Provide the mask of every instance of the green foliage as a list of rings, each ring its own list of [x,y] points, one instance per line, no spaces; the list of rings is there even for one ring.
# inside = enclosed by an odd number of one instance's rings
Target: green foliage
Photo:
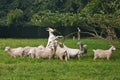
[[[4,17],[2,18],[0,18],[0,26],[6,26],[6,22]]]
[[[99,33],[99,35],[100,35],[102,31],[105,35],[107,32],[107,36],[109,35],[113,32],[110,30],[119,29],[120,27],[120,23],[119,23],[120,21],[119,16],[120,18],[119,12],[120,8],[120,4],[119,6],[120,2],[117,0],[105,0],[107,1],[101,0],[94,0],[90,1],[88,5],[83,9],[81,13],[86,16],[87,24],[86,24],[88,27],[86,29],[95,33],[95,34]],[[113,33],[114,35],[117,33]],[[110,34],[109,33],[110,31]]]
[[[102,0],[92,0],[84,7],[86,8],[82,9],[81,13],[87,15],[93,15],[94,13],[98,13],[100,10],[100,6],[99,8],[101,1]]]
[[[23,14],[23,11],[19,9],[14,9],[16,10],[12,10],[11,12],[7,14],[7,18],[6,21],[7,25],[14,24],[14,23],[18,24],[20,20],[20,22],[21,22]]]
[[[39,26],[66,26],[64,27],[69,26],[75,26],[75,23],[79,17],[79,14],[67,13],[61,13],[57,12],[55,13],[51,13],[51,11],[41,11],[37,13],[38,14],[33,15],[31,21],[34,25]]]

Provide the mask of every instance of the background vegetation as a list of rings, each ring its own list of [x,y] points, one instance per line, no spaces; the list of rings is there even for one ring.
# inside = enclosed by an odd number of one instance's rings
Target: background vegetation
[[[92,32],[92,36],[98,37],[103,36],[101,37],[108,38],[112,33],[112,38],[120,37],[118,34],[120,31],[120,1],[118,0],[0,0],[0,37],[41,37],[43,38],[44,31],[42,31],[41,27],[52,27],[61,29],[61,31],[65,33],[62,34],[64,35],[74,31],[72,30],[76,30],[77,27],[81,27],[79,28],[83,30],[81,31],[89,32],[90,36]],[[70,30],[66,30],[70,28],[72,29]]]

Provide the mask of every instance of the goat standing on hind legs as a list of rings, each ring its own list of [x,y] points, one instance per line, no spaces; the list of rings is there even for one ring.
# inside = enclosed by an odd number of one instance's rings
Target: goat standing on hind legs
[[[56,39],[56,37],[53,33],[55,30],[51,28],[48,28],[47,30],[49,33],[48,41],[46,46],[48,46],[50,42]]]
[[[47,30],[49,33],[48,41],[46,47],[49,46],[50,42],[52,42],[56,40],[57,38],[64,37],[62,36],[56,36],[52,33],[55,32],[55,29],[49,28]]]

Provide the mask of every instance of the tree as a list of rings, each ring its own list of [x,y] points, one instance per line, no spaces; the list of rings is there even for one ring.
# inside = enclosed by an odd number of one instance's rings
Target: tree
[[[119,23],[120,21],[119,16],[120,18],[119,14],[120,4],[119,6],[120,1],[119,3],[118,0],[113,1],[115,0],[110,1],[108,0],[105,1],[101,0],[102,1],[98,0],[93,0],[86,6],[87,7],[83,9],[83,12],[85,12],[84,14],[86,17],[87,21],[87,25],[90,32],[92,31],[93,33],[89,33],[93,35],[93,36],[97,36],[101,38],[104,34],[104,38],[105,37],[109,39],[117,38],[116,37],[115,29],[118,28],[119,28],[120,24]],[[107,32],[107,36],[106,34]],[[99,30],[101,31],[98,31]]]
[[[14,9],[16,10],[12,10],[7,14],[7,18],[6,21],[7,25],[16,24],[17,25],[22,23],[22,21],[23,11],[19,9]]]

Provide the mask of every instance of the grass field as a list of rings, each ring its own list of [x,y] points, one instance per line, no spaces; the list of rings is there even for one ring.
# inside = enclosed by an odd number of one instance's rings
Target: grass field
[[[46,45],[47,41],[47,39],[0,39],[0,80],[120,80],[120,49],[117,49],[117,50],[113,52],[112,56],[109,61],[105,59],[98,59],[95,61],[93,61],[93,54],[92,49],[96,49],[99,48],[103,49],[107,49],[109,48],[109,44],[105,41],[97,39],[82,39],[81,41],[86,44],[89,46],[88,55],[80,58],[80,60],[76,59],[71,59],[68,61],[67,62],[58,60],[59,59],[54,59],[50,60],[46,59],[32,59],[27,57],[17,58],[12,58],[8,53],[4,51],[5,46],[16,47],[32,46],[37,46],[41,44]],[[69,47],[75,48],[79,48],[77,44],[76,46],[77,40],[73,40],[69,39],[67,40],[65,40],[65,44]],[[112,42],[118,47],[120,46],[120,42],[116,41]]]

